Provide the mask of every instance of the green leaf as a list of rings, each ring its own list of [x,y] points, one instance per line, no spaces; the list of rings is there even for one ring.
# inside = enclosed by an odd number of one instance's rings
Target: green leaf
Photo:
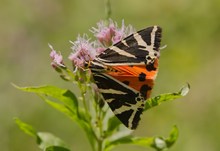
[[[93,131],[92,130],[91,125],[89,125],[88,117],[89,117],[82,109],[78,109],[78,101],[76,98],[76,97],[70,90],[62,89],[59,88],[54,86],[49,86],[29,87],[19,87],[15,85],[13,85],[17,88],[24,91],[28,92],[32,92],[37,94],[47,103],[54,108],[63,113],[79,124],[79,126],[84,129],[86,133],[91,144],[92,146],[94,143],[94,139],[95,135]],[[62,103],[58,103],[47,98],[49,96],[56,99]]]
[[[68,149],[63,147],[57,146],[52,146],[48,147],[44,150],[47,151],[71,151]]]
[[[86,121],[84,120],[88,119],[86,115],[85,116],[83,110],[82,112],[81,110],[79,115],[78,105],[78,101],[75,95],[69,90],[63,89],[53,86],[48,86],[30,87],[19,87],[15,85],[13,85],[17,88],[24,91],[29,92],[35,93],[39,95],[44,101],[54,108],[63,113],[72,119],[76,121],[82,120]],[[47,98],[49,96],[56,99],[62,103],[58,103]],[[88,122],[87,120],[86,122]]]
[[[179,132],[177,126],[175,125],[170,133],[169,137],[167,139],[166,137],[166,141],[165,139],[168,148],[172,146],[176,141],[178,138]]]
[[[66,143],[64,141],[50,133],[46,132],[38,132],[38,135],[41,140],[41,142],[39,144],[39,148],[44,149],[45,149],[50,146],[54,146],[67,147]]]
[[[105,151],[109,151],[110,150],[116,146],[120,144],[129,144],[132,140],[131,141],[132,135],[130,134],[134,131],[132,130],[131,130],[123,126],[123,128],[119,130],[114,133],[113,134],[113,135],[107,138],[105,142]]]
[[[168,93],[159,95],[153,98],[148,99],[146,102],[144,111],[145,111],[151,108],[159,105],[163,102],[170,101],[175,99],[180,98],[184,96],[189,92],[190,86],[188,83],[187,86],[186,84],[183,88],[182,87],[180,91],[172,93]]]
[[[152,145],[154,143],[153,139],[154,140],[153,138],[142,138],[134,137],[130,135],[128,136],[122,137],[113,141],[109,142],[106,143],[105,147],[105,151],[109,151],[111,150],[118,145],[124,144],[139,145],[144,146],[148,146],[148,147]]]
[[[177,126],[174,126],[170,133],[169,137],[165,138],[161,137],[155,137],[154,139],[154,143],[152,145],[153,149],[154,148],[158,151],[164,150],[169,148],[175,143],[177,139],[179,134]]]
[[[105,147],[105,151],[110,151],[110,150],[118,145],[123,144],[127,144],[136,145],[144,147],[152,147],[159,151],[169,148],[175,143],[178,137],[178,130],[176,126],[175,125],[170,133],[169,137],[165,138],[161,137],[134,137],[130,135],[128,136],[122,137],[118,139],[112,141],[106,142]]]
[[[71,109],[67,107],[63,104],[52,101],[43,96],[40,95],[41,98],[48,104],[52,107],[59,111],[63,113],[67,116],[71,118],[73,120],[78,120],[77,114],[76,114],[70,110]]]
[[[87,129],[90,127],[88,121],[86,120],[87,118],[83,116],[87,116],[83,113],[85,112],[80,112],[80,117],[76,116],[78,115],[74,113],[68,108],[64,105],[50,100],[43,96],[40,96],[42,99],[52,107],[59,111],[63,113],[74,121],[78,123],[82,128]]]
[[[21,121],[20,119],[16,118],[15,117],[15,121],[18,126],[22,131],[30,136],[35,138],[36,140],[37,145],[38,143],[39,148],[44,149],[45,149],[50,146],[54,146],[67,147],[66,143],[59,138],[50,133],[44,132],[38,132],[30,125]]]
[[[91,144],[94,144],[94,140],[92,139],[96,136],[95,135],[92,130],[91,126],[89,125],[89,121],[86,120],[87,118],[83,116],[86,116],[82,111],[79,118],[76,114],[72,113],[72,111],[68,108],[62,104],[54,102],[48,99],[43,96],[41,96],[42,99],[51,106],[59,111],[63,113],[69,117],[74,121],[78,123],[81,128],[83,128],[83,131],[84,129],[86,133]]]
[[[89,121],[87,121],[86,114],[84,114],[81,110],[80,113],[80,117],[73,113],[68,108],[62,104],[54,102],[42,96],[40,97],[51,106],[59,111],[63,113],[69,117],[74,121],[78,123],[81,128],[85,131],[92,146],[94,143],[94,141],[95,135],[92,130],[91,125],[89,125]]]
[[[78,102],[76,96],[69,90],[63,89],[53,86],[47,86],[31,87],[19,87],[13,84],[15,87],[21,90],[28,92],[36,93],[36,94],[49,96],[54,98],[60,101],[74,112],[76,113],[78,109]]]
[[[25,133],[32,137],[36,138],[38,141],[39,138],[37,134],[37,131],[30,125],[23,122],[19,119],[18,118],[14,118],[15,122],[20,129]]]

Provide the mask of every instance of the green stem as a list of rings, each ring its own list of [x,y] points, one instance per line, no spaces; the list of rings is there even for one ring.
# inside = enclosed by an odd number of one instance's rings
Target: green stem
[[[102,151],[103,149],[103,124],[102,120],[103,122],[102,110],[99,106],[98,115],[97,119],[99,120],[98,125],[99,134],[99,138],[97,139],[98,151]]]
[[[98,150],[96,151],[103,151],[102,148],[103,150],[102,144],[103,146],[103,140],[98,140]]]
[[[99,110],[100,108],[99,113],[100,125],[99,129],[100,133],[99,131],[100,135],[100,142],[101,140],[100,144],[102,148],[103,138],[103,121],[102,110],[100,107]]]
[[[81,95],[84,108],[87,115],[90,116],[88,108],[88,105],[86,101],[85,94],[87,90],[86,76],[84,75],[87,74],[83,71],[84,72],[79,71],[78,73],[77,71],[78,75],[79,78],[77,82],[79,88],[80,88]],[[80,80],[83,80],[83,82],[82,84]],[[90,120],[90,117],[89,118]]]
[[[81,93],[82,100],[85,111],[87,114],[88,115],[89,115],[88,111],[87,102],[86,104],[85,94],[83,93]]]
[[[95,113],[96,117],[95,118],[97,122],[97,125],[95,129],[94,130],[96,133],[96,144],[97,142],[96,146],[97,151],[103,151],[104,148],[103,147],[104,138],[105,138],[103,130],[103,125],[104,115],[105,115],[103,110],[101,106],[100,108],[100,104],[97,102],[99,101],[93,100],[94,102],[94,106],[96,114]]]
[[[109,19],[111,15],[112,11],[111,13],[111,5],[110,0],[105,0],[105,9],[106,19]]]

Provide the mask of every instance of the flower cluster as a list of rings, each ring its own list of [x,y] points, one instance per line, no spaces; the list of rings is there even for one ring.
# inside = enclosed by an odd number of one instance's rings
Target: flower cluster
[[[72,48],[71,46],[72,52],[69,56],[69,58],[72,62],[75,68],[83,68],[85,64],[86,63],[90,61],[95,59],[96,55],[97,56],[105,50],[110,46],[120,41],[124,38],[136,31],[135,30],[131,25],[125,26],[124,21],[122,21],[122,24],[120,28],[117,23],[109,19],[109,21],[101,21],[97,23],[97,28],[93,27],[90,31],[94,34],[94,37],[96,37],[96,41],[91,41],[89,37],[88,36],[84,34],[83,36],[78,36],[76,41],[72,42],[71,40]],[[63,65],[62,58],[62,56],[58,54],[53,50],[51,46],[50,46],[52,50],[51,55],[52,60],[52,65]]]

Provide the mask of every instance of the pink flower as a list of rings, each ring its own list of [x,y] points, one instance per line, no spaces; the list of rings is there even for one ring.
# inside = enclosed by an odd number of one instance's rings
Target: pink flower
[[[100,43],[107,47],[111,45],[113,43],[111,43],[112,41],[111,40],[113,32],[113,30],[111,29],[115,27],[112,26],[112,28],[110,28],[108,27],[104,21],[101,21],[97,23],[98,28],[94,28],[93,26],[92,30],[90,30],[98,40]]]
[[[122,20],[122,24],[121,28],[118,28],[118,26],[115,30],[115,33],[113,37],[112,38],[113,44],[114,44],[120,41],[130,35],[134,33],[135,32],[137,31],[130,25],[126,26],[124,24],[124,20]]]
[[[109,23],[105,22],[106,21],[101,21],[97,23],[97,28],[94,27],[90,30],[102,45],[106,48],[120,41],[124,38],[135,32],[135,30],[131,25],[125,26],[123,20],[122,23],[121,28],[119,28],[116,22],[114,22],[110,19],[109,18]]]
[[[85,63],[95,59],[97,52],[94,46],[95,46],[95,42],[90,42],[90,40],[87,35],[83,35],[83,37],[78,36],[76,41],[72,42],[70,42],[74,45],[71,48],[73,51],[74,52],[70,54],[69,58],[76,67],[83,67]]]
[[[64,62],[63,64],[63,59],[62,55],[57,53],[49,43],[49,46],[51,50],[50,55],[51,60],[52,59],[51,65],[53,65],[51,66],[55,68],[58,67],[65,67]]]

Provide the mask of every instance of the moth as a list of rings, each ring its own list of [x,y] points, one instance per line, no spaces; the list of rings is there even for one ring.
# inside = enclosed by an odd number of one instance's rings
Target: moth
[[[140,117],[144,109],[146,101],[149,97],[153,87],[154,83],[158,70],[158,62],[160,54],[160,44],[161,40],[162,30],[159,26],[153,26],[144,29],[132,34],[121,41],[115,44],[107,49],[99,55],[94,60],[89,63],[89,67],[93,75],[93,78],[103,98],[108,104],[111,109],[117,118],[128,128],[132,129],[136,129],[140,120]]]

